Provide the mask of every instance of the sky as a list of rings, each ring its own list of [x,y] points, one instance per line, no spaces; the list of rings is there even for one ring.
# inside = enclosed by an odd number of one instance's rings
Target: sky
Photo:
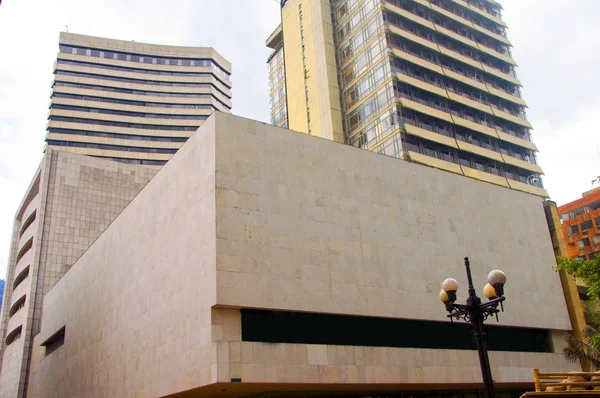
[[[5,275],[12,230],[15,213],[42,157],[43,146],[54,62],[58,48],[58,34],[68,26],[69,32],[155,44],[212,46],[233,64],[233,114],[269,122],[268,81],[266,59],[270,51],[263,43],[280,21],[279,0],[106,0],[99,2],[76,0],[2,0],[0,7],[0,279]],[[600,80],[595,72],[600,62],[597,46],[600,30],[597,17],[600,13],[600,2],[593,0],[500,0],[504,7],[503,18],[508,23],[513,56],[519,65],[517,73],[524,86],[523,95],[529,106],[527,114],[534,127],[533,139],[539,148],[538,160],[545,172],[544,183],[552,198],[560,205],[578,198],[583,192],[592,188],[591,181],[600,174],[600,138],[595,121],[600,119]]]

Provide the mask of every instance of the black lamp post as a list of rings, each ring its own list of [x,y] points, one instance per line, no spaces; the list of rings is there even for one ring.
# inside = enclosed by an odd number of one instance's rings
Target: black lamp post
[[[458,288],[458,282],[454,279],[450,278],[445,280],[442,285],[443,289],[440,293],[440,298],[444,303],[449,314],[448,317],[452,320],[464,320],[471,323],[472,327],[472,332],[476,342],[484,384],[486,397],[489,398],[494,398],[493,382],[489,360],[487,346],[486,335],[483,323],[489,316],[495,316],[498,320],[498,314],[503,308],[502,302],[505,300],[503,287],[506,282],[506,276],[501,270],[493,270],[488,276],[488,284],[483,288],[484,295],[490,300],[483,304],[480,299],[476,294],[472,280],[469,260],[466,256],[464,260],[468,281],[468,290],[469,296],[467,300],[467,304],[456,304],[456,292]]]

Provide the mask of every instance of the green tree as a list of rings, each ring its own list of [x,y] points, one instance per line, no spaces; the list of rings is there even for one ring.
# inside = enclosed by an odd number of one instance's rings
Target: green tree
[[[574,260],[563,257],[557,257],[557,270],[564,270],[568,273],[576,276],[586,282],[588,289],[588,296],[592,302],[600,298],[600,255],[591,260]]]
[[[579,338],[571,334],[567,337],[568,347],[564,349],[565,357],[571,361],[593,364],[596,368],[600,368],[600,333],[591,326],[587,326],[582,332],[582,337]],[[591,302],[600,299],[600,256],[590,260],[574,260],[562,257],[557,257],[557,270],[562,270],[584,281],[588,288],[587,294]]]

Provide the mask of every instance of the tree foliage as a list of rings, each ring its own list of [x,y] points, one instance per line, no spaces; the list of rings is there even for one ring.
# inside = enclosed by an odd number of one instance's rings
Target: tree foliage
[[[565,356],[569,361],[577,363],[585,363],[595,365],[593,366],[600,369],[600,351],[598,348],[599,333],[595,329],[588,325],[582,332],[584,338],[578,338],[571,334],[570,332],[566,339],[568,346],[562,350]]]
[[[575,260],[562,257],[557,257],[557,270],[563,270],[572,275],[583,280],[586,284],[588,288],[587,295],[591,301],[597,301],[600,297],[600,256],[590,260]],[[600,333],[588,325],[582,332],[583,338],[579,339],[571,334],[567,339],[570,346],[563,351],[568,360],[576,361],[586,361],[600,367]]]
[[[588,288],[588,297],[593,301],[600,299],[600,255],[591,260],[574,260],[563,257],[557,257],[557,270],[565,270],[567,273],[572,274],[585,281]]]

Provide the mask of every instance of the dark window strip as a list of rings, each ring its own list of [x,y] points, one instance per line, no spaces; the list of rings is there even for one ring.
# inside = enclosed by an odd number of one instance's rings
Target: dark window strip
[[[151,136],[129,134],[111,133],[92,131],[86,131],[70,129],[54,128],[49,128],[48,133],[64,134],[101,137],[110,138],[123,139],[147,141],[160,142],[186,142],[189,137],[173,137]]]
[[[356,316],[242,309],[242,341],[274,343],[338,345],[465,350],[475,350],[476,346],[471,333],[470,324]],[[489,350],[496,351],[533,352],[550,352],[549,335],[548,330],[525,328],[494,326],[486,326]]]
[[[136,106],[141,106],[153,108],[162,108],[185,109],[207,109],[218,110],[213,105],[207,104],[179,104],[155,102],[149,102],[130,100],[93,96],[88,96],[75,94],[57,93],[53,93],[51,98],[62,98],[80,100],[108,103],[120,104]]]
[[[179,98],[213,98],[225,107],[226,109],[231,110],[230,106],[226,104],[219,98],[212,94],[179,93],[171,93],[148,91],[144,91],[113,87],[92,85],[80,83],[74,83],[55,81],[53,86],[69,87],[102,91],[114,92],[137,95],[155,96]]]
[[[101,156],[92,155],[93,157],[111,160],[114,161],[127,164],[150,165],[159,165],[161,166],[167,163],[167,160],[151,160],[137,159],[121,158]]]
[[[48,119],[51,121],[56,121],[76,123],[96,125],[100,125],[120,127],[154,130],[183,131],[195,131],[199,127],[191,126],[168,126],[148,124],[139,124],[122,122],[114,121],[109,121],[89,119],[68,117],[60,116],[52,116]]]
[[[133,67],[129,67],[110,65],[95,63],[70,60],[58,59],[56,63],[61,64],[90,67],[103,69],[145,74],[152,75],[177,76],[195,76],[197,77],[212,76],[229,89],[233,88],[229,82],[222,80],[222,78],[216,74],[211,72],[180,72],[157,70],[145,69]],[[144,65],[142,64],[134,64],[137,65]]]
[[[123,53],[97,48],[88,48],[92,51],[104,52],[107,54],[117,54],[119,60],[126,60],[127,55],[142,57],[146,58],[150,60],[154,57],[157,61],[168,60],[178,61],[176,60],[201,62],[206,61],[210,63],[210,65],[193,65],[196,66],[211,66],[212,63],[217,66],[225,75],[229,76],[232,74],[226,70],[215,60],[211,58],[201,58],[179,57],[173,57],[159,56],[137,53],[133,52],[129,53]],[[87,47],[59,44],[60,52],[65,53],[72,54],[71,49],[75,48],[78,50],[88,50]],[[114,59],[111,57],[104,57],[108,59]],[[174,67],[179,65],[170,65]],[[188,66],[187,64],[182,66]]]
[[[136,84],[171,87],[212,87],[218,91],[224,96],[230,100],[232,96],[224,92],[214,84],[210,83],[201,83],[191,82],[187,83],[173,82],[169,82],[145,79],[140,79],[111,76],[89,73],[85,73],[66,71],[56,70],[55,75],[71,76],[95,79],[124,82]]]
[[[51,109],[96,113],[114,115],[136,117],[163,119],[186,120],[206,120],[209,116],[201,115],[176,115],[152,113],[148,113],[125,111],[106,109],[101,109],[68,105],[52,104]]]
[[[115,145],[80,142],[63,141],[55,140],[47,140],[48,145],[63,147],[71,147],[88,148],[106,150],[111,150],[132,152],[145,153],[173,154],[178,150],[174,148],[151,148]]]

